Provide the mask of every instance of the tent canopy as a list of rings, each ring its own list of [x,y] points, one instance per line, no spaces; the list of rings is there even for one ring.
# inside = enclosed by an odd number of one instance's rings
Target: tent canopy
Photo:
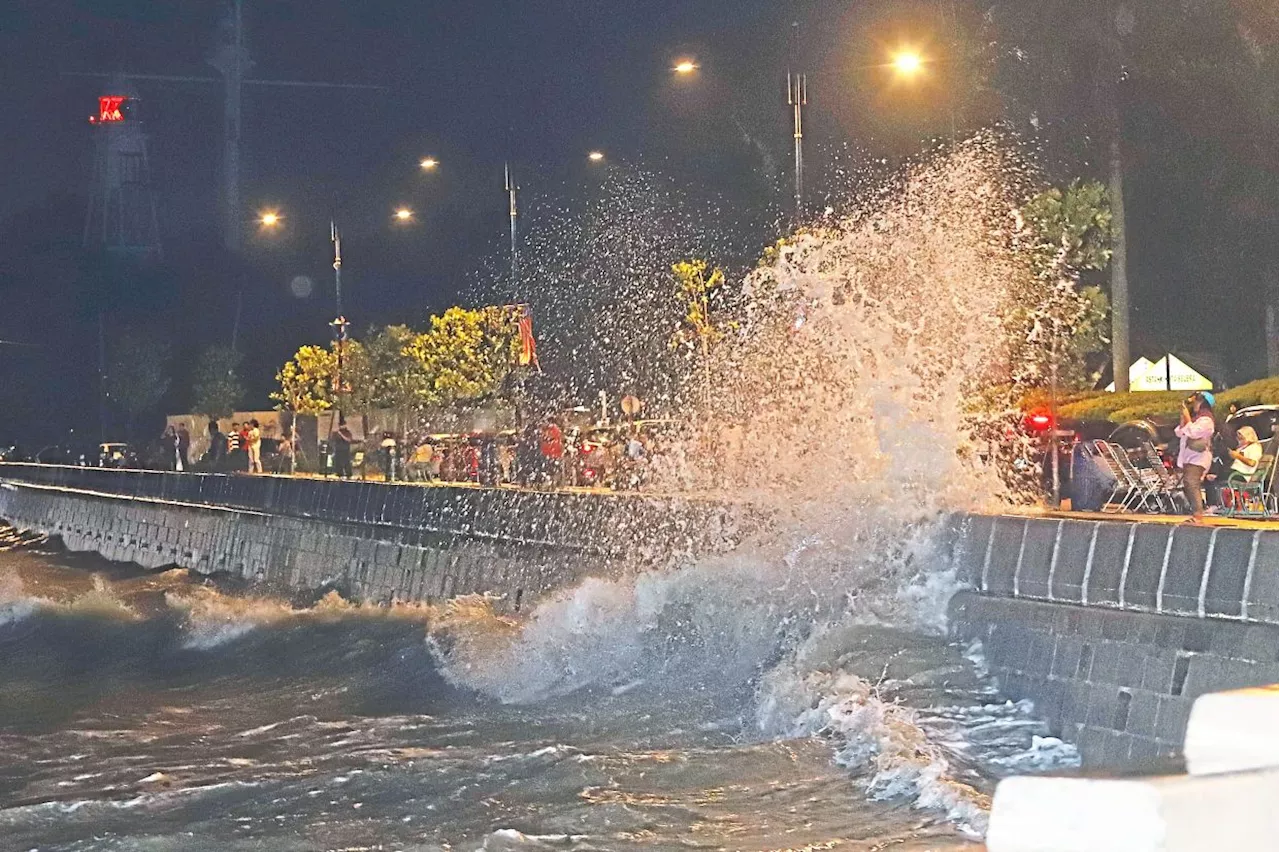
[[[1212,390],[1213,383],[1172,353],[1168,353],[1157,361],[1153,362],[1145,357],[1141,357],[1131,365],[1129,370],[1130,390],[1134,392],[1143,391],[1185,390]],[[1113,382],[1106,387],[1107,391],[1114,392],[1115,386]]]

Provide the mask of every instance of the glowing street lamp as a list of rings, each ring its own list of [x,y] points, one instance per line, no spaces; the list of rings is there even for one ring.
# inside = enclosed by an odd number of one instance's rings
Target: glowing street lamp
[[[433,157],[427,157],[422,159],[419,164],[421,169],[425,171],[430,171],[435,169],[439,165],[439,161]]]
[[[690,59],[684,59],[676,63],[673,67],[674,72],[681,75],[687,75],[691,74],[698,69],[699,65]]]
[[[913,50],[903,50],[892,56],[891,65],[898,74],[905,77],[913,77],[922,70],[924,61],[920,54]]]
[[[265,211],[260,215],[259,220],[260,224],[268,228],[272,228],[281,223],[281,217],[277,211]]]
[[[413,217],[413,211],[406,207],[400,207],[395,210],[394,217],[398,222],[409,222]]]
[[[591,151],[588,155],[589,161],[594,162],[599,162],[604,161],[605,157],[603,153],[599,151]]]

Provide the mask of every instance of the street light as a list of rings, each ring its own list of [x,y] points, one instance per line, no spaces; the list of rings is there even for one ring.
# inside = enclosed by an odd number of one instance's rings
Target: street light
[[[427,157],[423,159],[419,163],[421,170],[428,171],[435,169],[439,165],[439,161],[433,157]]]
[[[904,49],[892,56],[891,65],[900,76],[911,77],[917,74],[922,70],[924,61],[919,53],[911,49]]]
[[[605,157],[603,153],[599,151],[591,151],[588,155],[588,159],[592,162],[599,162],[603,161]]]
[[[277,211],[265,211],[260,214],[259,220],[260,224],[268,228],[272,228],[278,225],[281,221],[281,217]]]
[[[413,217],[413,211],[406,207],[401,207],[395,210],[394,215],[395,219],[400,222],[409,222]]]
[[[684,59],[679,61],[674,65],[672,70],[676,73],[682,75],[687,75],[691,74],[699,68],[698,64],[690,59]]]

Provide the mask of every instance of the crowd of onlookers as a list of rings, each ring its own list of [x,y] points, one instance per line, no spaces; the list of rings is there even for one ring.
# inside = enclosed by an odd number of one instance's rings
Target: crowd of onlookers
[[[564,424],[559,418],[550,417],[518,429],[466,435],[436,435],[406,442],[392,432],[383,432],[380,439],[357,440],[342,420],[320,447],[319,472],[345,478],[355,475],[355,469],[390,480],[426,482],[469,482],[492,486],[504,484],[550,488],[570,486],[582,487],[639,488],[647,481],[651,458],[660,451],[659,428],[647,423],[584,427]]]
[[[258,420],[250,419],[243,422],[233,422],[225,433],[214,419],[207,424],[207,450],[198,458],[191,457],[192,437],[185,423],[167,426],[160,438],[158,460],[160,469],[180,472],[265,473],[291,473],[294,443],[290,429],[285,429],[283,435],[267,438]],[[269,461],[268,467],[264,468],[264,452]]]

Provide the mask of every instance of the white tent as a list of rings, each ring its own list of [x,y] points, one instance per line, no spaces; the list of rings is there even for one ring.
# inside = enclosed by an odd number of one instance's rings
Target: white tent
[[[1142,356],[1129,368],[1130,391],[1194,390],[1212,390],[1213,385],[1210,380],[1196,371],[1179,358],[1170,353],[1154,362]],[[1107,391],[1115,392],[1114,382],[1105,387]]]

